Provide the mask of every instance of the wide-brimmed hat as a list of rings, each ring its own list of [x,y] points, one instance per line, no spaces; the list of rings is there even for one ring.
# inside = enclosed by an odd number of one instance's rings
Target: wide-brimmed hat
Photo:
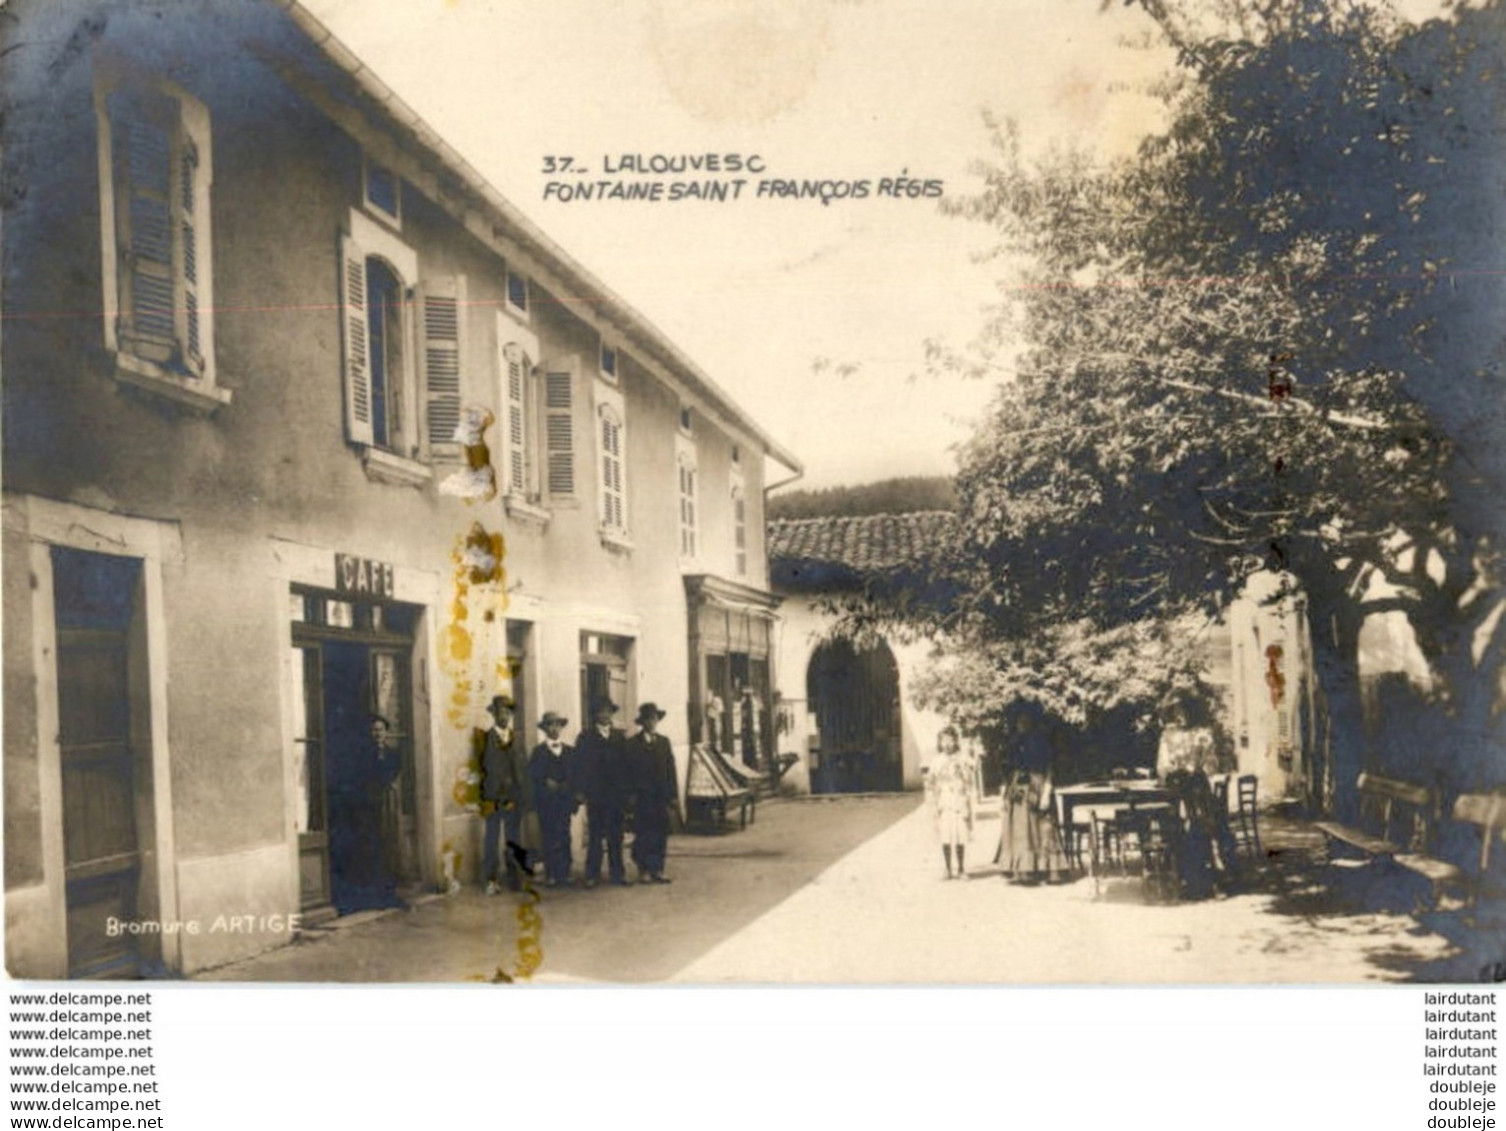
[[[620,710],[619,706],[607,698],[602,697],[595,700],[591,703],[590,710],[592,716],[604,710],[609,711],[614,714]]]
[[[486,709],[495,717],[499,716],[501,709],[505,708],[508,712],[513,712],[517,709],[515,702],[510,696],[498,694],[494,696]]]
[[[647,718],[651,716],[656,720],[661,720],[666,717],[666,712],[658,708],[656,704],[652,702],[645,702],[640,706],[636,721],[641,724]]]
[[[545,729],[552,724],[557,724],[563,727],[568,725],[569,720],[563,716],[556,712],[551,710],[546,712],[540,720],[537,726],[541,729]]]

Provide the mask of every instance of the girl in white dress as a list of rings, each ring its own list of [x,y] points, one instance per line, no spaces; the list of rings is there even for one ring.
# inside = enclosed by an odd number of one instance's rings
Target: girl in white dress
[[[938,736],[938,753],[928,769],[925,786],[938,837],[941,842],[946,868],[946,879],[967,878],[965,867],[965,848],[970,837],[973,818],[973,794],[968,762],[960,753],[960,740],[956,730],[948,725]],[[956,867],[955,874],[953,868],[954,855]]]

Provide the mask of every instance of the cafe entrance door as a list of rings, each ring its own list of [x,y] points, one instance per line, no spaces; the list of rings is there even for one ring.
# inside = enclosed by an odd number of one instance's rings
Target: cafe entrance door
[[[295,704],[295,760],[298,788],[295,798],[301,905],[306,917],[333,914],[352,879],[348,855],[342,861],[341,846],[365,841],[352,823],[367,820],[380,830],[380,860],[373,862],[408,888],[418,884],[416,765],[412,702],[412,652],[419,607],[394,603],[356,602],[315,591],[293,590],[293,667],[300,684]],[[387,720],[386,746],[400,757],[401,770],[397,781],[384,797],[372,799],[370,812],[331,804],[331,795],[361,772],[361,760],[373,757],[371,726],[373,715]]]

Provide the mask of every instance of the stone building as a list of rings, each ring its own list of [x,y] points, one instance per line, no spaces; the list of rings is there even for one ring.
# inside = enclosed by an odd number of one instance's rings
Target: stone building
[[[763,506],[766,462],[800,466],[679,348],[520,213],[302,7],[290,0],[209,0],[189,6],[137,0],[13,4],[22,31],[7,58],[4,391],[4,733],[7,968],[24,977],[195,971],[288,941],[290,914],[326,915],[331,904],[329,775],[381,713],[402,756],[395,858],[412,890],[475,876],[479,832],[468,762],[491,695],[513,694],[527,740],[545,708],[581,722],[588,699],[611,695],[628,724],[639,700],[659,701],[682,764],[705,676],[730,649],[703,628],[708,603],[756,610],[742,630],[766,641],[750,679],[772,685]]]

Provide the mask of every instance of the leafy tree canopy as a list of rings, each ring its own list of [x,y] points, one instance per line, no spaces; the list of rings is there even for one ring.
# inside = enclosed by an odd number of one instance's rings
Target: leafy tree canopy
[[[951,209],[994,228],[1001,261],[1021,265],[970,350],[936,353],[938,370],[1002,376],[993,410],[964,453],[958,483],[961,536],[934,567],[952,572],[958,600],[926,610],[927,623],[960,647],[990,654],[1087,625],[1107,638],[1139,622],[1222,610],[1252,572],[1272,567],[1298,579],[1320,615],[1320,637],[1353,668],[1358,625],[1379,594],[1405,612],[1467,726],[1484,728],[1495,681],[1485,677],[1499,643],[1481,646],[1498,605],[1506,465],[1502,332],[1506,308],[1501,261],[1506,157],[1506,21],[1496,0],[1415,27],[1364,4],[1297,0],[1187,4],[1140,0],[1181,56],[1180,73],[1165,87],[1172,123],[1131,158],[1104,166],[1070,149],[1027,164],[1013,123],[993,123],[994,159],[980,166],[984,190]]]

